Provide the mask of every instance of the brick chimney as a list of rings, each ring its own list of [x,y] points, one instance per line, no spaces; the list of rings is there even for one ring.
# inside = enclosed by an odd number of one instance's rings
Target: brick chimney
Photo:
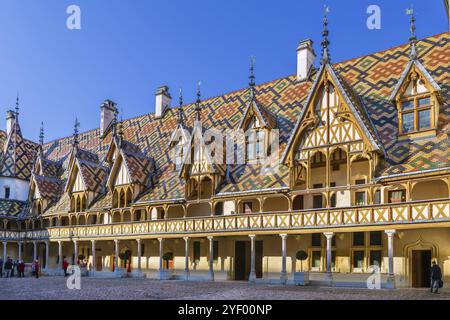
[[[14,111],[10,110],[9,109],[6,113],[6,132],[8,136],[11,131],[14,123],[14,122],[16,118],[16,114]]]
[[[312,40],[308,39],[300,42],[300,43],[297,49],[297,81],[303,81],[307,80],[313,66],[314,61],[316,57],[316,55],[313,48],[313,44]]]
[[[158,119],[164,115],[165,110],[171,106],[171,97],[169,91],[169,87],[167,86],[162,86],[157,89],[155,97],[156,97],[155,111],[155,115]]]
[[[100,108],[101,112],[100,127],[100,135],[103,136],[110,126],[114,118],[117,113],[118,112],[116,103],[112,101],[107,99],[101,104]]]

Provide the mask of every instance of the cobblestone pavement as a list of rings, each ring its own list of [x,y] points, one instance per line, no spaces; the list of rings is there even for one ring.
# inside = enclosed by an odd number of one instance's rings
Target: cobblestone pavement
[[[252,284],[241,282],[195,282],[173,281],[160,281],[144,279],[114,279],[82,278],[81,290],[69,290],[66,286],[66,280],[62,277],[41,277],[40,279],[26,278],[0,279],[0,299],[19,300],[48,299],[71,300],[106,300],[110,299],[131,300],[162,299],[214,300],[229,299],[241,300],[250,299],[276,300],[283,299],[326,300],[330,299],[347,300],[373,299],[377,300],[384,299],[394,300],[399,299],[443,299],[450,300],[450,289],[441,290],[440,294],[432,294],[426,289],[369,290],[365,289],[341,288],[311,287]]]

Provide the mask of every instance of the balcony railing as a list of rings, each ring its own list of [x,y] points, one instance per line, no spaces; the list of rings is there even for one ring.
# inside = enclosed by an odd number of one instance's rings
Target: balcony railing
[[[22,231],[4,230],[0,230],[0,240],[3,241],[24,241],[41,240],[45,240],[49,238],[49,234],[47,230],[38,230]]]
[[[315,228],[327,228],[351,226],[386,225],[413,223],[450,222],[450,199],[413,202],[359,207],[337,208],[283,212],[278,212],[215,216],[205,216],[179,219],[157,220],[138,222],[130,222],[102,225],[94,225],[63,227],[53,227],[48,229],[50,238],[88,238],[133,236],[148,235],[167,235],[205,233],[228,233],[244,231],[295,230]]]

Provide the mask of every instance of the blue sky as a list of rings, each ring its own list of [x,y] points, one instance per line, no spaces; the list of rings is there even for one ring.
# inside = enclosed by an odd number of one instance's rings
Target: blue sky
[[[20,119],[23,133],[28,139],[37,140],[41,120],[45,123],[46,141],[72,134],[75,115],[80,119],[82,131],[99,127],[99,106],[105,98],[116,101],[125,119],[154,111],[154,94],[158,86],[168,84],[175,99],[179,88],[183,88],[186,102],[193,102],[197,80],[202,80],[202,93],[205,98],[236,90],[246,86],[248,82],[248,67],[250,56],[256,56],[256,79],[259,83],[296,73],[296,47],[301,39],[312,38],[317,53],[320,53],[323,8],[325,3],[330,6],[329,23],[332,61],[336,62],[392,47],[407,41],[409,34],[408,17],[404,11],[413,4],[417,22],[417,36],[420,38],[449,30],[442,0],[389,0],[330,0],[326,1],[280,0],[183,0],[0,0],[0,128],[5,128],[5,111],[14,107],[16,94],[19,89],[21,102]],[[370,30],[366,27],[367,7],[373,3],[381,7],[381,30]],[[71,3],[81,7],[81,30],[68,30],[66,9]]]

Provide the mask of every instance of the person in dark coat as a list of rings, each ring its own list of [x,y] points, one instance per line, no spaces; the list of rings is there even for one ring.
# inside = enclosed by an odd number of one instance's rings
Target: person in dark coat
[[[4,277],[3,276],[3,270],[4,262],[2,258],[0,258],[0,278]]]
[[[11,276],[11,271],[13,268],[13,261],[9,258],[11,257],[8,257],[5,263],[4,270],[5,268],[5,276],[6,278],[10,278]]]
[[[67,258],[64,258],[63,262],[62,266],[63,265],[64,276],[67,277],[68,275],[67,270],[69,266],[69,264],[66,259]]]
[[[25,272],[24,274],[25,268],[25,264],[23,260],[19,262],[18,267],[19,277],[20,277],[24,278],[25,276]]]
[[[36,278],[40,278],[39,277],[40,266],[38,260],[36,260],[33,262],[34,268],[34,274]]]
[[[435,261],[432,262],[431,273],[431,292],[434,293],[438,293],[438,290],[440,286],[440,284],[442,280],[442,273],[441,269]]]

